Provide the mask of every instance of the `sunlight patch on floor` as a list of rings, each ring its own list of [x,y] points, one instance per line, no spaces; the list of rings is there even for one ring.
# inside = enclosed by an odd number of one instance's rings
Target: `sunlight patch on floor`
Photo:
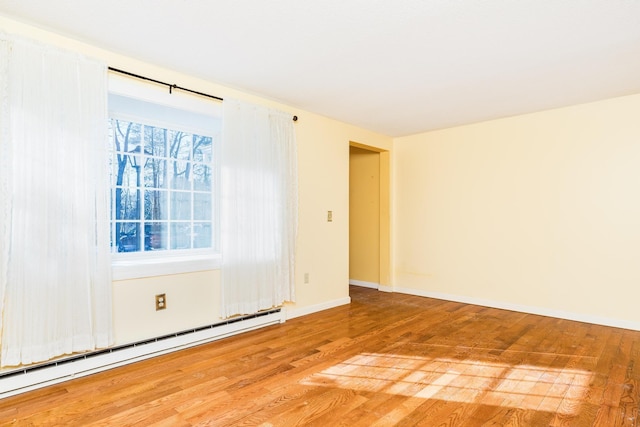
[[[301,384],[319,386],[330,386],[361,391],[380,392],[422,398],[535,410],[572,415],[576,414],[585,398],[591,378],[591,372],[578,369],[523,365],[512,365],[505,363],[386,354],[363,353],[303,379]]]

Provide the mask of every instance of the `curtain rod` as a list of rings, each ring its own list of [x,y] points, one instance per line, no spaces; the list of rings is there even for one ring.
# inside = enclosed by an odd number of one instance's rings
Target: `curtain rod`
[[[147,77],[136,74],[126,71],[112,67],[108,67],[108,70],[125,75],[143,80],[152,82],[169,87],[169,93],[172,93],[172,89],[176,89],[199,95],[205,97],[218,100],[223,102],[223,98],[190,89],[179,86],[175,84],[172,84],[161,81]],[[293,119],[294,122],[298,120],[298,117],[294,114]]]

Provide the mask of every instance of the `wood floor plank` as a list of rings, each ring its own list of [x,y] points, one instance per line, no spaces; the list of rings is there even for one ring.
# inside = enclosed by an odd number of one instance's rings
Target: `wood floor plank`
[[[231,426],[436,426],[637,426],[640,401],[640,332],[426,298],[352,287],[350,304],[214,342],[42,389],[0,400],[0,425],[16,426]]]

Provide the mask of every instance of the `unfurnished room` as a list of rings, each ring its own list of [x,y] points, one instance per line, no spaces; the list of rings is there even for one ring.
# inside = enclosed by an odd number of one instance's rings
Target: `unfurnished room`
[[[303,0],[110,0],[0,0],[0,426],[638,426],[640,412],[640,2],[632,0],[353,0],[314,2]]]

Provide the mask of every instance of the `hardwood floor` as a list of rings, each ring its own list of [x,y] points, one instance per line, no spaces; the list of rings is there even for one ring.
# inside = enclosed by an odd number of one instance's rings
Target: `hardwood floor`
[[[640,377],[640,332],[625,330],[438,300],[351,287],[352,304],[288,321],[274,326],[16,396],[0,400],[0,425],[39,426],[337,426],[638,426],[638,385]]]

